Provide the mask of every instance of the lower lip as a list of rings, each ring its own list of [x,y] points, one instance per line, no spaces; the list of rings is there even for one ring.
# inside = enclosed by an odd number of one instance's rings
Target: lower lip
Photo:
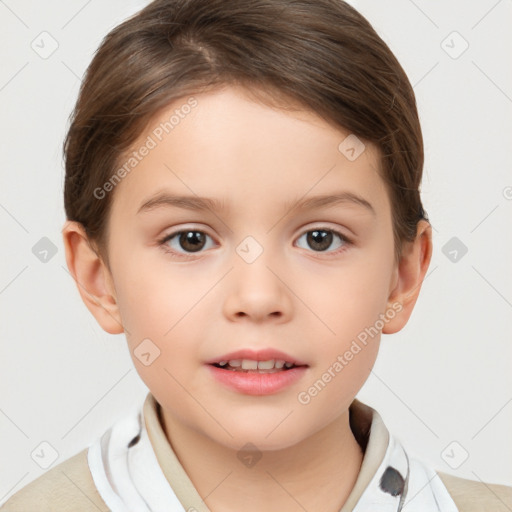
[[[276,393],[296,383],[304,374],[307,369],[307,366],[295,367],[288,370],[271,373],[265,373],[249,372],[225,370],[212,365],[207,365],[215,378],[220,382],[229,388],[241,393],[252,395],[268,395]]]

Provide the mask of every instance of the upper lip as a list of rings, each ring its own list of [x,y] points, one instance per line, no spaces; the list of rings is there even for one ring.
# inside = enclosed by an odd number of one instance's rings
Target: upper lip
[[[238,359],[243,359],[259,361],[280,360],[287,362],[292,363],[296,366],[308,366],[306,363],[290,355],[278,350],[270,348],[265,349],[240,349],[206,361],[206,364],[216,364],[222,361],[228,361]]]

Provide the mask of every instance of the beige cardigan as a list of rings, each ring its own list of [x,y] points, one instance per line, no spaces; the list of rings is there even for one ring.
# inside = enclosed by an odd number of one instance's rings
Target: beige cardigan
[[[0,512],[109,512],[108,508],[97,491],[89,469],[86,449],[56,466],[31,482],[16,493],[0,507]],[[202,502],[201,498],[175,454],[162,429],[158,414],[158,404],[149,392],[143,407],[146,426],[150,440],[164,475],[181,503]],[[356,424],[369,434],[362,466],[355,485],[345,504],[340,512],[350,512],[354,507],[378,468],[384,456],[388,440],[388,432],[379,415],[371,408],[356,400],[351,407],[351,415],[357,415]],[[484,483],[460,478],[441,472],[437,472],[457,506],[460,512],[512,512],[512,487]],[[210,512],[203,502],[202,507],[196,507],[199,512]]]

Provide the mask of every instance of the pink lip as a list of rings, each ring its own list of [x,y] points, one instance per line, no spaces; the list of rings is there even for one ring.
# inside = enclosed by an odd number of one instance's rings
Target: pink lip
[[[249,395],[269,395],[280,391],[298,381],[307,372],[308,366],[297,366],[288,370],[284,370],[273,373],[260,373],[253,371],[246,372],[226,370],[222,368],[210,364],[206,366],[212,373],[213,377],[223,385],[235,391]]]
[[[267,348],[269,349],[262,349],[258,350],[250,349],[242,349],[222,355],[205,362],[210,365],[221,362],[222,361],[226,361],[238,359],[246,359],[258,361],[278,360],[282,360],[293,363],[296,366],[308,366],[308,365],[292,356],[278,350]]]

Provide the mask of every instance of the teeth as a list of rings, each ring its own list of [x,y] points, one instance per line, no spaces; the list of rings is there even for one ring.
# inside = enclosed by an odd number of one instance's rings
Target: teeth
[[[232,360],[226,361],[221,361],[217,364],[222,367],[226,367],[226,369],[233,368],[245,370],[263,370],[282,369],[284,366],[288,369],[294,366],[292,362],[286,362],[283,360],[276,360],[258,361],[246,359],[236,359]]]
[[[258,362],[253,360],[242,359],[242,369],[247,370],[254,370],[258,368]]]

